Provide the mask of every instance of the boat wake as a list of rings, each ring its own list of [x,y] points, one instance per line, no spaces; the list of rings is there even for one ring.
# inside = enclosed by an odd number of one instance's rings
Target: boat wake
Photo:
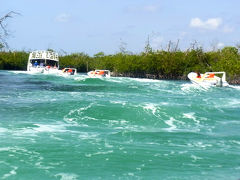
[[[200,86],[196,84],[192,84],[186,83],[187,84],[182,84],[181,86],[181,90],[185,92],[190,92],[203,91],[207,91],[211,88],[208,86]]]
[[[229,85],[230,88],[234,88],[235,89],[240,90],[240,86]]]

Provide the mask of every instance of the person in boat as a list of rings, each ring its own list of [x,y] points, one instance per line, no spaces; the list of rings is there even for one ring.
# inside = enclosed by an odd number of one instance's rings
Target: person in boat
[[[47,69],[47,71],[52,67],[49,65],[48,64],[45,68],[46,71]]]
[[[35,61],[34,66],[37,67],[38,65],[37,61]]]
[[[197,76],[197,78],[201,78],[201,74],[198,72],[196,72]]]

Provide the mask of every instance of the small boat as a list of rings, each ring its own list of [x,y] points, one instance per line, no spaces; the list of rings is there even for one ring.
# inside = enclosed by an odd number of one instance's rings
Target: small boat
[[[188,74],[188,78],[190,79],[192,83],[199,85],[203,87],[216,86],[222,87],[226,86],[230,86],[229,85],[226,80],[226,73],[224,72],[207,72],[203,74],[192,72]]]
[[[95,71],[91,71],[87,73],[89,77],[93,78],[97,78],[110,77],[111,75],[110,76],[110,71],[108,70],[93,70]]]
[[[76,75],[77,73],[77,69],[75,68],[65,68],[59,73],[62,75],[68,75],[66,76],[71,75]]]
[[[59,69],[59,62],[58,53],[51,51],[34,51],[30,53],[27,66],[27,71],[32,73],[36,73],[53,74],[57,74]]]

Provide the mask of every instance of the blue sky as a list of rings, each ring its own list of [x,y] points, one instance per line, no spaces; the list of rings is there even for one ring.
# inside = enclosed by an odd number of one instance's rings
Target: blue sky
[[[15,11],[21,13],[21,15],[8,20],[6,24],[12,35],[8,40],[10,48],[16,50],[34,50],[51,48],[59,52],[63,50],[69,53],[82,52],[93,55],[101,51],[107,54],[113,54],[119,52],[119,47],[124,45],[127,50],[136,53],[143,52],[148,36],[151,45],[154,50],[159,49],[166,49],[168,42],[171,41],[176,43],[179,38],[179,47],[183,50],[189,48],[191,43],[195,41],[206,50],[210,50],[214,47],[219,48],[226,46],[233,46],[240,42],[240,13],[239,9],[240,5],[240,0],[110,0],[27,0],[0,0],[0,17],[10,11]]]

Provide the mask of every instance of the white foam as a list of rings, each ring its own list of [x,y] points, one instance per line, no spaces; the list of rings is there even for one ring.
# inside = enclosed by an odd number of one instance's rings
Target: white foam
[[[188,146],[191,147],[196,147],[205,149],[207,147],[212,147],[212,144],[205,144],[202,142],[196,142],[192,144],[190,143],[188,143]]]
[[[114,146],[109,144],[109,143],[105,141],[105,147],[108,148],[113,148]]]
[[[234,98],[230,98],[225,101],[223,102],[225,103],[218,103],[214,106],[217,108],[240,108],[240,99]]]
[[[77,81],[85,81],[88,77],[89,76],[83,75],[80,76],[72,78]]]
[[[182,84],[181,86],[181,90],[185,92],[190,92],[198,90],[201,91],[206,91],[210,88],[208,87],[203,87],[195,84],[185,83],[187,84]]]
[[[195,116],[195,113],[193,112],[189,112],[191,113],[183,113],[183,117],[186,118],[191,119],[198,124],[201,122],[198,120],[197,119]]]
[[[51,134],[50,136],[51,138],[59,141],[63,141],[64,139],[57,137]]]
[[[225,125],[230,124],[240,124],[240,121],[235,121],[237,120],[229,121],[230,120],[221,122],[220,123]]]
[[[103,155],[113,153],[113,150],[108,150],[110,151],[102,151],[94,153],[93,155]]]
[[[8,173],[3,175],[2,179],[4,179],[9,178],[9,177],[17,174],[16,171],[18,168],[19,167],[12,166],[13,169]]]
[[[70,131],[66,129],[67,126],[71,126],[68,124],[32,124],[36,127],[30,127],[18,129],[14,130],[12,133],[15,137],[28,136],[37,136],[39,132],[40,133],[59,133],[68,132]]]
[[[77,180],[78,179],[78,175],[73,173],[58,173],[60,174],[56,174],[55,177],[60,177],[61,179],[59,180]]]
[[[83,140],[88,139],[98,139],[96,138],[100,135],[97,133],[83,132],[79,132],[80,134],[78,137]]]
[[[29,72],[27,71],[7,71],[15,74],[29,74]]]
[[[112,77],[110,78],[106,78],[106,81],[118,83],[122,83],[122,80],[118,78]]]
[[[203,159],[203,158],[193,155],[191,155],[191,158],[195,161]]]
[[[177,127],[174,123],[174,121],[177,121],[172,117],[170,117],[170,119],[164,122],[171,127],[167,128],[165,128],[166,130],[171,131],[178,129],[177,128]]]
[[[0,133],[4,133],[8,131],[6,128],[0,128]]]
[[[144,105],[143,109],[149,111],[151,111],[154,116],[157,110],[157,105],[152,103],[148,103]]]
[[[229,85],[229,87],[239,90],[240,90],[240,86]]]
[[[126,101],[110,101],[110,103],[115,104],[120,104],[124,106],[125,104],[126,106]]]
[[[109,125],[112,126],[118,125],[125,126],[128,124],[128,121],[127,121],[123,119],[118,119],[120,120],[109,120]]]
[[[232,140],[230,140],[230,142],[235,144],[240,145],[240,141]]]
[[[94,103],[92,103],[87,106],[76,109],[70,110],[70,112],[68,114],[64,116],[64,120],[67,122],[71,122],[69,121],[73,122],[77,120],[78,120],[79,116],[80,118],[81,116],[84,112],[85,111],[90,108],[91,108]]]
[[[36,75],[40,75],[43,73],[39,73],[28,71],[7,71],[15,74],[27,74]]]
[[[230,99],[229,103],[228,104],[229,107],[240,107],[240,99]]]
[[[110,151],[100,151],[95,153],[89,154],[85,154],[86,157],[90,157],[98,155],[104,155],[113,153],[113,150],[108,150]]]
[[[0,152],[3,151],[9,151],[13,148],[7,147],[2,147],[4,148],[0,148]]]
[[[33,128],[34,131],[41,132],[66,132],[66,127],[65,129],[64,125],[60,124],[54,125],[38,124],[33,124],[39,127],[37,127]]]
[[[130,80],[141,82],[161,82],[161,80],[152,79],[140,78],[133,78]]]

